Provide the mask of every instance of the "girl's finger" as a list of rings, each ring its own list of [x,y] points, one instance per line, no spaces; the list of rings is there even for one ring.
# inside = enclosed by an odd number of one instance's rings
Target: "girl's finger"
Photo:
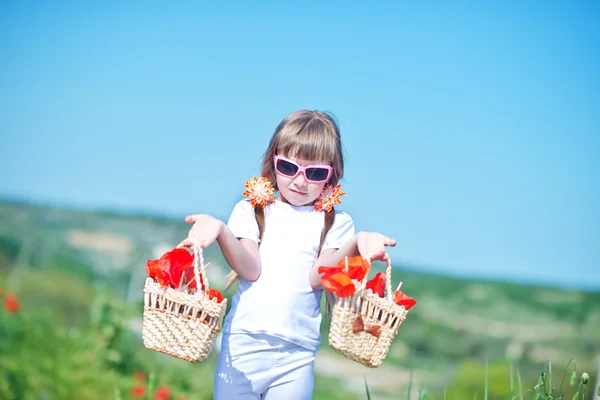
[[[384,243],[385,246],[389,246],[394,247],[396,244],[396,240],[394,239],[386,238],[384,242]]]
[[[377,259],[381,261],[386,261],[386,255],[385,251],[381,250],[383,251],[378,252],[377,255]]]
[[[381,260],[382,257],[384,253],[383,249],[379,249],[371,253],[371,259],[374,260]]]
[[[193,214],[195,215],[190,215],[185,217],[185,222],[188,223],[194,222],[198,219],[199,215],[200,214]]]
[[[365,249],[364,246],[359,245],[358,247],[358,251],[360,255],[361,255],[363,259],[368,260],[369,258],[369,254],[367,254]]]

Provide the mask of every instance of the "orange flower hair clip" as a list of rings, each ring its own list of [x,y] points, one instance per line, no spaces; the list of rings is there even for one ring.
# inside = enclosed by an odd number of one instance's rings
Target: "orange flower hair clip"
[[[246,190],[241,194],[250,200],[252,207],[254,207],[258,204],[263,208],[269,203],[274,201],[274,188],[268,179],[264,177],[257,178],[259,177],[254,176],[252,180],[245,182],[245,186]]]
[[[346,194],[341,189],[341,185],[334,185],[329,184],[326,185],[315,203],[316,210],[320,211],[322,210],[331,211],[331,210],[335,204],[341,204],[340,197]]]

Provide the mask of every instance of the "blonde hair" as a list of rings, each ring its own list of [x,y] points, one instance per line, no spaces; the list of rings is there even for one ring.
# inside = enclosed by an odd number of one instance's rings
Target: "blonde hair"
[[[269,146],[263,156],[261,176],[267,178],[277,190],[276,175],[273,159],[275,155],[280,155],[307,160],[316,160],[327,161],[332,165],[333,170],[328,184],[336,185],[343,176],[344,164],[340,131],[334,117],[327,112],[306,110],[299,110],[288,115],[280,122],[270,140]],[[333,225],[335,218],[335,211],[333,210],[325,212],[324,227],[321,234],[317,257],[319,256],[326,236]],[[264,231],[264,211],[258,204],[254,209],[256,219],[259,229],[259,239],[261,239]],[[336,297],[331,293],[326,291],[326,314],[330,314]],[[239,278],[233,270],[227,277],[226,291]]]

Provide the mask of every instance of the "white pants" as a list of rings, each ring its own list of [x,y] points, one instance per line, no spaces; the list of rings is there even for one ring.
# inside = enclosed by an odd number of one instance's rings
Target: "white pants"
[[[221,345],[221,350],[217,364],[214,381],[214,400],[250,399],[277,400],[281,399],[290,400],[305,400],[312,399],[314,384],[314,368],[315,352],[280,339],[261,334],[223,334]]]

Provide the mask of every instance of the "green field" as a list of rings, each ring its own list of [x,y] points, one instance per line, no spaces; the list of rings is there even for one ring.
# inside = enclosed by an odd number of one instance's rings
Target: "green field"
[[[133,388],[142,385],[146,394],[158,390],[170,399],[211,399],[216,351],[203,363],[193,364],[145,349],[141,340],[142,294],[146,260],[175,245],[186,235],[188,227],[183,222],[140,215],[77,211],[0,201],[0,286],[3,305],[9,292],[14,293],[21,307],[15,313],[0,307],[0,399],[130,399]],[[416,272],[395,264],[394,285],[401,279],[404,291],[418,301],[401,328],[382,366],[376,369],[368,369],[346,359],[331,350],[327,342],[328,318],[322,322],[323,344],[317,356],[315,399],[366,399],[365,379],[372,399],[409,399],[426,398],[433,399],[508,399],[519,393],[519,379],[526,399],[535,398],[533,391],[543,370],[548,375],[537,390],[559,391],[565,368],[571,359],[561,391],[570,399],[577,389],[588,389],[588,399],[596,383],[597,357],[600,353],[600,293],[507,283],[459,279]],[[204,256],[212,263],[208,270],[211,286],[222,287],[227,267],[217,248],[210,247]],[[582,371],[587,371],[591,377],[585,387],[579,384]],[[576,364],[576,385],[570,382]],[[140,371],[146,376],[139,381]]]

